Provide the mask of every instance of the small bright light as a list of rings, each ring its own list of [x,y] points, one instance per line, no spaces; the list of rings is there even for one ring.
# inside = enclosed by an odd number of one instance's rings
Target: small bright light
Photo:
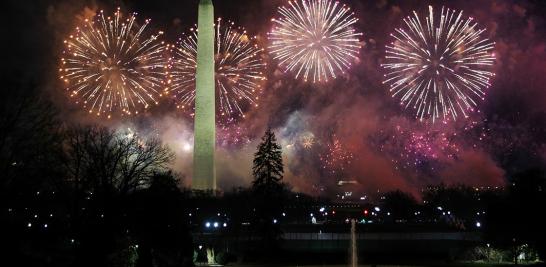
[[[218,222],[214,222],[214,226],[216,229],[219,225]]]
[[[310,213],[310,217],[314,217],[313,213]]]
[[[227,223],[223,223],[223,227],[227,227]]]
[[[320,212],[324,212],[325,208],[323,207],[322,206],[319,210]]]
[[[48,226],[48,224],[44,224],[44,228],[47,228]]]
[[[284,217],[287,215],[283,212],[282,215]]]
[[[378,207],[376,207],[374,208],[376,212],[379,212],[380,210],[380,208]]]
[[[183,151],[188,152],[190,152],[192,149],[192,145],[190,143],[186,142],[185,144],[184,142],[182,149],[183,147]]]
[[[137,250],[139,246],[137,245],[139,244],[135,245],[135,248],[137,248]]]
[[[277,223],[277,219],[274,219],[273,222],[275,225]]]
[[[444,209],[440,206],[438,206],[437,209],[441,211],[442,210]]]
[[[28,223],[27,226],[28,227],[30,228],[32,225],[31,223]]]
[[[204,247],[201,245],[199,245],[199,249],[202,249]]]
[[[476,227],[479,227],[477,228],[481,227],[481,223],[480,222],[476,222]]]
[[[205,225],[208,229],[211,225],[210,222],[206,222]]]

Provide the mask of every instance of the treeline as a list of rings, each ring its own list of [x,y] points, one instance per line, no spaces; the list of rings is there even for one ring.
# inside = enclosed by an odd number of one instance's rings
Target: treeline
[[[4,84],[9,90],[2,90],[0,98],[0,174],[1,236],[2,266],[126,266],[130,263],[134,266],[188,266],[193,264],[193,249],[186,218],[181,217],[186,194],[178,188],[178,177],[167,168],[175,155],[157,139],[143,140],[96,126],[74,126],[61,123],[54,108],[32,84]]]
[[[412,194],[398,190],[389,192],[383,195],[379,204],[381,208],[380,216],[373,218],[379,220],[384,224],[429,224],[444,225],[459,231],[477,231],[483,233],[485,251],[507,251],[511,258],[506,260],[510,260],[517,264],[519,260],[529,260],[535,257],[529,254],[537,253],[542,260],[546,257],[546,222],[543,205],[546,201],[546,175],[544,170],[536,168],[521,172],[513,176],[505,187],[499,188],[477,188],[464,185],[456,185],[448,186],[444,185],[430,186],[422,191],[421,199],[417,200]],[[489,258],[490,254],[483,254],[481,259]],[[374,208],[370,206],[370,214]]]

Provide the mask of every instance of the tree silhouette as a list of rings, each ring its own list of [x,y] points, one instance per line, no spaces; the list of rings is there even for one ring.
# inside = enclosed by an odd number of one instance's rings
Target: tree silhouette
[[[23,181],[32,176],[44,177],[44,171],[53,172],[52,157],[51,153],[55,150],[58,143],[58,134],[59,123],[56,118],[57,112],[46,98],[42,96],[39,87],[32,83],[28,84],[16,81],[9,80],[3,83],[4,88],[0,92],[0,174],[0,195],[5,197],[11,194],[14,184],[25,183],[38,184],[38,181]]]
[[[282,153],[280,145],[277,144],[275,135],[269,128],[262,138],[262,142],[258,145],[258,150],[255,154],[253,165],[253,174],[254,178],[253,185],[254,188],[263,188],[267,190],[271,190],[279,186],[283,176],[284,169],[282,159]]]
[[[70,220],[69,225],[71,234],[78,242],[78,264],[84,266],[103,265],[107,263],[109,255],[118,251],[120,247],[126,247],[131,242],[127,232],[128,225],[125,221],[127,200],[130,195],[140,190],[144,190],[150,186],[150,179],[157,173],[166,171],[168,165],[173,158],[173,153],[156,139],[145,140],[99,127],[76,127],[67,130],[64,138],[63,149],[58,161],[64,175],[61,180],[56,182],[60,193],[66,200]]]
[[[1,238],[0,249],[3,253],[3,265],[10,266],[10,262],[16,262],[20,265],[33,266],[45,257],[35,256],[47,250],[52,250],[57,236],[51,233],[55,231],[54,227],[48,227],[49,232],[31,232],[19,226],[26,226],[28,222],[28,215],[23,211],[52,210],[55,206],[48,181],[57,175],[58,170],[54,161],[56,152],[60,146],[59,130],[60,124],[56,117],[57,111],[44,95],[42,87],[34,83],[22,81],[20,73],[6,73],[1,77],[0,102],[0,233]],[[32,243],[41,245],[31,246],[25,246]]]
[[[281,147],[276,142],[275,134],[269,128],[262,137],[262,141],[259,145],[253,163],[253,172],[254,180],[252,186],[254,203],[254,230],[261,236],[262,240],[261,244],[257,248],[261,254],[263,252],[265,257],[270,256],[273,251],[277,248],[281,233],[277,218],[279,218],[282,211],[284,195],[284,187],[281,182],[283,177],[283,167]]]

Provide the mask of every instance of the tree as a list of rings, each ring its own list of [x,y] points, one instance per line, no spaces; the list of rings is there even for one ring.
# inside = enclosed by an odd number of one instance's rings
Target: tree
[[[40,87],[32,84],[2,80],[4,87],[0,92],[0,174],[0,198],[5,197],[12,194],[16,186],[20,186],[21,183],[26,185],[38,185],[44,181],[29,181],[31,177],[36,178],[45,176],[44,171],[52,172],[51,153],[57,148],[59,123],[56,117],[57,113],[49,101],[39,92]]]
[[[48,255],[44,251],[52,251],[58,248],[55,244],[56,236],[44,233],[44,235],[32,234],[27,229],[20,227],[28,224],[28,216],[25,211],[30,210],[37,213],[40,211],[51,210],[53,203],[48,181],[57,174],[56,164],[52,164],[56,150],[60,148],[59,141],[59,123],[56,110],[44,94],[42,88],[36,84],[22,80],[20,73],[6,73],[1,77],[0,104],[0,234],[3,238],[0,242],[0,251],[4,252],[3,263],[11,267],[10,262],[16,262],[20,265],[37,266],[40,261],[54,261],[57,257]],[[53,226],[47,230],[53,231]],[[42,245],[29,246],[38,243]]]
[[[76,127],[66,131],[63,146],[63,153],[59,161],[65,175],[64,184],[70,188],[72,192],[87,191],[105,197],[110,194],[118,194],[125,195],[141,187],[149,186],[149,178],[155,174],[166,170],[168,165],[174,157],[173,153],[157,139],[144,140],[111,131],[105,128],[89,127]]]
[[[266,190],[271,190],[279,186],[283,176],[284,169],[282,159],[282,153],[280,145],[277,144],[275,135],[269,128],[262,138],[262,142],[258,145],[258,150],[255,154],[253,165],[253,174],[254,178],[253,185],[254,188],[263,188]]]
[[[129,242],[127,232],[127,225],[122,223],[127,209],[123,206],[129,195],[150,186],[150,179],[157,173],[165,171],[174,156],[170,150],[155,139],[146,140],[116,132],[104,128],[92,127],[76,127],[66,131],[63,146],[63,150],[59,159],[59,164],[62,168],[64,175],[61,180],[57,182],[60,193],[65,197],[69,212],[71,233],[79,245],[78,251],[82,254],[78,256],[81,265],[106,265],[107,255],[117,251],[120,245],[125,247]]]
[[[259,145],[253,163],[253,172],[254,180],[252,186],[255,201],[254,208],[254,223],[255,231],[262,236],[262,242],[260,248],[262,253],[272,253],[277,247],[281,232],[277,220],[280,216],[283,205],[284,186],[281,182],[283,177],[283,167],[281,147],[276,142],[275,134],[269,128],[262,137],[262,141]]]

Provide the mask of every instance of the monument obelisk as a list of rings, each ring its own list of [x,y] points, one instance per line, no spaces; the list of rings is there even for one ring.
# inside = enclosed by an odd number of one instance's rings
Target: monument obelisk
[[[198,13],[197,61],[196,84],[195,106],[194,137],[194,156],[192,185],[192,189],[197,190],[216,190],[215,153],[216,138],[215,119],[215,72],[214,49],[214,8],[211,0],[200,0],[199,4]]]

